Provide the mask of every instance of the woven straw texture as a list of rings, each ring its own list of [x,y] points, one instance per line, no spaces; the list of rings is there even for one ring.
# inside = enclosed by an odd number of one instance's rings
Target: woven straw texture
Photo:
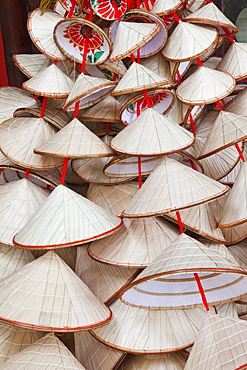
[[[156,215],[166,213],[175,210],[186,208],[194,205],[198,205],[214,199],[223,195],[228,191],[227,187],[186,166],[181,164],[175,160],[163,157],[158,165],[134,197],[131,203],[122,213],[124,217],[142,217]]]
[[[33,153],[33,149],[34,149],[57,132],[57,130],[51,125],[41,118],[21,117],[17,117],[8,120],[1,124],[0,129],[1,143],[0,147],[3,153],[13,162],[23,167],[26,167],[38,170],[51,169],[56,168],[62,165],[62,160],[58,158],[44,157]]]
[[[215,306],[216,312],[217,313],[222,316],[230,317],[231,318],[238,319],[238,317],[237,304],[234,302],[229,302],[231,303],[226,303],[218,305]]]
[[[0,316],[2,320],[14,323],[20,326],[36,328],[37,330],[46,331],[52,330],[60,332],[87,330],[95,326],[102,325],[110,319],[111,315],[109,309],[101,303],[98,299],[82,281],[65,263],[55,252],[51,251],[31,262],[18,271],[1,280],[0,311]]]
[[[50,193],[48,190],[44,189],[30,181],[25,179],[23,179],[0,186],[0,221],[1,225],[0,232],[0,242],[6,244],[12,245],[12,240],[16,233],[21,229],[37,210],[45,201]]]
[[[245,196],[246,192],[247,162],[242,162],[241,167],[235,182],[231,190],[230,191],[229,196],[224,207],[219,221],[219,225],[217,225],[221,228],[227,228],[238,225],[247,221],[247,205]]]
[[[138,63],[134,62],[122,78],[116,87],[110,94],[114,96],[116,95],[129,94],[134,92],[157,87],[165,85],[167,81],[166,77],[157,74],[149,69]]]
[[[28,263],[34,260],[34,258],[31,252],[27,250],[20,249],[12,246],[10,246],[0,243],[0,279],[2,279],[7,276],[23,267]]]
[[[169,0],[165,2],[161,0],[157,0],[154,4],[151,11],[156,14],[160,16],[169,14],[178,10],[183,4],[183,0]]]
[[[101,78],[89,76],[82,74],[80,74],[77,79],[63,107],[64,110],[69,111],[74,111],[74,104],[78,101],[80,101],[80,106],[79,104],[80,109],[88,107],[92,105],[105,98],[108,93],[113,89],[117,82],[111,81]]]
[[[166,78],[166,84],[165,82],[166,87],[169,87],[170,85],[174,85],[174,82],[172,78],[169,62],[165,60],[161,53],[158,53],[150,57],[146,58],[142,60],[142,65],[150,70],[151,70],[157,74]]]
[[[158,355],[141,355],[137,356],[133,355],[128,355],[119,368],[119,370],[162,370],[166,369],[173,370],[183,370],[186,362],[186,356],[181,352],[177,352],[179,353],[174,353]]]
[[[26,92],[20,89],[13,87],[3,87],[1,88],[0,89],[0,123],[7,119],[12,118],[13,116],[13,112],[17,109],[23,107],[37,107],[38,103],[33,96]]]
[[[116,266],[111,266],[103,263],[97,262],[88,255],[87,248],[84,246],[77,248],[76,274],[85,282],[92,291],[102,302],[109,303],[109,301],[113,300],[126,285],[136,277],[138,271],[133,268],[123,268]]]
[[[20,369],[24,369],[29,370],[33,369],[42,370],[76,370],[85,369],[83,365],[79,362],[67,348],[53,333],[50,333],[45,336],[27,347],[20,352],[16,354],[8,360],[5,364],[1,365],[1,368],[6,370],[9,369],[15,370]]]
[[[101,241],[95,241],[89,245],[88,250],[90,256],[102,262],[115,265],[140,268],[147,266],[157,257],[161,254],[164,249],[168,246],[177,238],[179,234],[178,230],[173,227],[168,223],[158,218],[148,218],[150,219],[124,220],[124,227],[117,233]]]
[[[111,348],[101,343],[97,340],[90,334],[86,331],[80,333],[76,333],[74,337],[75,339],[75,353],[76,357],[83,365],[88,370],[93,370],[97,369],[106,370],[112,370],[116,368],[115,365],[121,362],[125,355],[125,354],[117,350]]]
[[[217,31],[213,28],[207,27],[203,27],[184,22],[180,22],[177,26],[172,34],[167,41],[162,51],[163,56],[167,59],[171,61],[187,61],[198,57],[217,44],[218,40],[218,35]]]
[[[185,370],[191,370],[224,369],[228,370],[235,369],[246,368],[247,358],[247,323],[241,320],[226,317],[218,315],[213,315],[209,314],[208,318],[206,319],[201,328],[188,360],[185,367]]]
[[[201,67],[177,87],[177,97],[183,102],[187,104],[194,105],[208,104],[213,103],[222,99],[229,95],[235,88],[236,83],[233,77],[225,72],[217,71],[210,68],[205,67]]]
[[[226,258],[220,253],[213,248],[209,248],[196,240],[184,234],[182,234],[167,247],[163,251],[127,288],[126,292],[122,295],[122,299],[132,305],[143,307],[172,307],[176,308],[189,307],[196,307],[203,304],[193,273],[198,273],[200,277],[207,300],[209,305],[236,300],[238,296],[247,296],[246,289],[247,271],[243,270],[238,264]]]
[[[111,55],[109,59],[110,62],[114,62],[122,59],[128,56],[135,51],[152,39],[159,31],[161,27],[157,22],[156,24],[150,23],[145,23],[125,22],[121,21],[118,27],[116,37],[113,45],[113,49]]]
[[[54,42],[53,33],[54,28],[58,21],[63,19],[59,14],[49,9],[41,16],[41,10],[37,9],[29,14],[27,25],[28,31],[31,38],[36,47],[40,50],[42,54],[44,54],[48,57],[55,60],[66,60],[67,58],[59,49]]]
[[[29,78],[33,77],[35,75],[46,68],[50,65],[50,59],[48,59],[45,55],[41,54],[13,54],[12,59],[19,70],[20,70]]]
[[[247,53],[247,45],[244,43],[240,43],[234,42],[230,47],[217,67],[217,70],[222,71],[224,71],[230,73],[236,80],[240,80],[246,78],[247,76],[247,65],[246,61]]]
[[[22,247],[43,249],[41,248],[51,248],[71,246],[81,244],[89,240],[94,240],[98,238],[104,237],[116,231],[122,224],[121,220],[90,201],[64,186],[60,184],[51,194],[43,205],[36,212],[35,216],[30,219],[24,227],[16,236],[14,240],[15,244]]]
[[[50,97],[58,99],[67,98],[72,88],[73,88],[74,82],[66,75],[54,64],[51,65],[44,70],[38,73],[33,77],[27,81],[22,84],[22,88],[27,91],[31,93],[36,95]]]
[[[247,116],[247,108],[246,104],[247,94],[247,89],[242,89],[225,107],[224,105],[224,110],[238,115]]]
[[[137,182],[133,181],[125,184],[121,184],[113,186],[107,186],[94,184],[90,184],[87,193],[87,198],[101,207],[105,209],[115,215],[118,215],[130,202],[138,190],[138,186]]]
[[[230,33],[234,34],[238,32],[238,28],[225,16],[213,2],[211,2],[200,8],[193,13],[188,16],[184,19],[182,20],[196,23],[209,24],[215,26],[220,26],[220,27],[219,31],[221,35],[225,35],[225,32],[220,28],[223,27],[227,28]]]
[[[152,108],[147,108],[144,112],[112,139],[111,143],[111,147],[118,152],[135,156],[147,156],[167,154],[179,151],[185,149],[193,143],[194,137],[192,133],[172,121]]]
[[[105,122],[107,123],[110,122],[119,122],[121,121],[120,116],[120,110],[121,106],[119,102],[114,98],[111,96],[106,97],[106,98],[89,109],[84,113],[83,113],[81,117],[83,121]]]
[[[76,118],[75,118],[58,132],[40,146],[34,149],[35,154],[40,154],[58,157],[69,158],[78,158],[105,157],[112,156],[115,154],[108,145],[107,145]]]
[[[97,339],[113,348],[121,350],[128,353],[145,354],[149,354],[162,353],[176,351],[190,346],[194,341],[205,316],[205,309],[201,308],[175,310],[162,310],[142,309],[126,305],[119,300],[117,300],[110,305],[113,312],[113,317],[109,324],[101,328],[92,331],[92,333]]]
[[[127,69],[124,63],[120,60],[116,62],[112,62],[112,63],[108,60],[103,63],[98,65],[97,68],[98,68],[103,71],[107,75],[109,75],[109,77],[113,77],[111,73],[115,74],[114,73],[121,77],[126,73]]]

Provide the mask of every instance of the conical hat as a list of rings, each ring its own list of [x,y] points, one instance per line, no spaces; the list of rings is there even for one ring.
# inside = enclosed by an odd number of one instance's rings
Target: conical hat
[[[8,120],[1,124],[0,128],[1,144],[0,146],[3,153],[13,162],[21,166],[39,170],[56,168],[62,165],[62,160],[58,158],[40,156],[33,153],[33,149],[40,145],[44,141],[57,132],[57,130],[43,119],[41,118],[19,117]]]
[[[238,319],[238,317],[237,304],[234,302],[228,302],[230,303],[225,303],[218,305],[215,306],[216,312],[217,313],[220,315],[232,318]]]
[[[117,266],[109,265],[95,261],[88,255],[87,248],[84,246],[77,248],[76,273],[85,283],[99,299],[102,302],[109,304],[110,301],[114,300],[124,287],[136,277],[140,271],[133,268],[124,268]]]
[[[113,317],[109,324],[101,328],[91,331],[94,337],[103,343],[115,349],[130,353],[141,354],[148,354],[163,353],[177,351],[192,345],[195,340],[197,334],[206,314],[204,308],[183,309],[179,310],[162,310],[142,309],[125,304],[118,299],[110,305],[113,312]]]
[[[174,82],[171,74],[170,65],[168,61],[163,57],[162,53],[158,53],[148,58],[143,58],[142,63],[142,65],[152,71],[161,76],[162,76],[166,77],[167,81],[165,85],[168,87],[168,85],[174,85]]]
[[[37,330],[46,331],[53,330],[57,332],[62,331],[78,331],[91,329],[92,327],[102,325],[110,319],[111,315],[110,310],[99,301],[98,299],[82,281],[65,263],[54,251],[50,251],[43,256],[31,262],[18,271],[1,280],[0,311],[1,320],[11,322],[19,326],[36,328]]]
[[[30,330],[26,329],[16,326],[1,322],[0,329],[0,362],[1,366],[6,361],[14,355],[41,338],[44,334],[41,332],[32,329]]]
[[[210,104],[220,100],[224,98],[230,94],[234,90],[235,86],[235,81],[232,76],[225,72],[216,71],[206,67],[201,67],[177,87],[177,97],[184,103],[192,105]]]
[[[64,110],[69,111],[73,111],[77,101],[80,101],[80,109],[88,107],[92,105],[105,98],[114,87],[118,83],[113,81],[109,81],[105,79],[89,76],[82,74],[80,74],[77,79],[72,90],[71,91],[63,107]]]
[[[106,98],[89,109],[85,112],[83,113],[81,117],[83,121],[106,122],[119,122],[121,121],[120,116],[120,111],[121,105],[116,99],[111,96],[107,96]]]
[[[114,232],[122,225],[123,221],[112,215],[97,205],[64,186],[60,184],[49,196],[43,206],[39,208],[34,217],[30,219],[18,234],[14,237],[14,244],[23,247],[37,249],[63,247],[81,244],[90,240],[94,240],[98,238],[104,237]]]
[[[223,235],[221,230],[217,226],[217,222],[214,216],[214,210],[210,203],[207,203],[188,208],[180,211],[182,222],[185,228],[187,228],[192,231],[209,239],[219,243],[224,243],[225,239]],[[168,219],[172,221],[177,223],[177,218],[174,212],[169,213],[162,215]]]
[[[114,42],[113,47],[112,53],[109,59],[110,62],[115,62],[115,61],[123,59],[128,56],[141,47],[153,38],[159,31],[161,27],[158,23],[144,23],[126,22],[120,21],[118,27],[116,37]]]
[[[83,57],[85,50],[87,29],[89,29],[89,34],[90,36],[87,41],[88,47],[86,58],[86,63],[93,64],[98,64],[104,62],[108,58],[111,51],[111,44],[109,38],[102,29],[95,24],[83,18],[72,17],[60,20],[55,26],[53,35],[55,42],[60,50],[69,58],[76,61],[78,63],[82,63]]]
[[[129,125],[125,127],[122,131],[113,138],[111,142],[111,147],[118,152],[135,156],[152,156],[172,153],[186,148],[193,143],[194,137],[192,133],[172,121],[152,108],[148,108]]]
[[[246,199],[244,195],[246,190],[247,166],[247,162],[242,162],[240,170],[236,180],[229,194],[229,196],[223,209],[219,222],[219,228],[227,228],[241,224],[247,222],[247,208]]]
[[[27,91],[34,94],[48,97],[52,97],[57,99],[62,98],[67,98],[74,84],[74,82],[67,76],[54,64],[51,65],[44,70],[38,73],[33,77],[27,81],[22,84],[22,88]]]
[[[222,28],[223,27],[227,28],[229,33],[234,34],[235,34],[239,31],[237,27],[225,16],[213,2],[211,2],[200,8],[193,13],[188,16],[184,19],[183,20],[185,21],[204,24],[210,25],[217,26],[218,30],[221,35],[225,35],[224,29],[223,31]]]
[[[182,234],[167,247],[163,251],[133,282],[129,284],[122,296],[121,299],[131,305],[142,307],[151,307],[158,308],[162,307],[171,308],[195,307],[203,305],[201,296],[193,273],[196,273],[200,276],[203,289],[205,293],[208,304],[212,305],[237,300],[239,295],[241,297],[247,296],[246,289],[247,272],[231,260],[226,258],[221,253],[216,252],[214,248],[208,248],[196,240],[184,234]]]
[[[115,154],[108,145],[107,145],[76,118],[75,118],[58,132],[45,142],[38,147],[34,149],[34,153],[38,154],[58,157],[71,158],[104,157],[112,156]]]
[[[185,370],[190,370],[223,369],[242,369],[246,368],[247,358],[247,345],[246,341],[247,333],[247,323],[238,319],[229,318],[219,315],[208,314],[208,318],[204,322],[199,332],[185,367]]]
[[[134,92],[157,87],[165,85],[168,80],[164,77],[159,75],[138,63],[134,62],[123,77],[116,87],[111,93],[114,97],[116,95],[129,94]]]
[[[112,74],[116,74],[121,77],[126,73],[127,69],[124,63],[120,60],[116,62],[112,62],[112,63],[108,60],[107,60],[103,63],[96,66],[107,75],[113,77]]]
[[[12,56],[12,60],[13,60],[17,68],[21,71],[29,78],[33,77],[35,75],[49,66],[51,62],[49,58],[47,58],[47,56],[43,54],[13,54]]]
[[[247,108],[246,104],[247,94],[247,89],[243,89],[230,101],[224,106],[224,111],[230,112],[236,114],[244,116],[247,116]]]
[[[222,71],[228,72],[229,73],[237,80],[241,80],[247,77],[247,65],[246,61],[247,55],[247,45],[244,43],[240,43],[234,42],[230,47],[220,62],[217,67],[217,70]]]
[[[127,183],[111,186],[107,186],[95,184],[90,184],[87,193],[87,198],[98,205],[115,215],[119,214],[129,203],[138,190],[138,185],[136,181],[132,181]]]
[[[83,365],[79,362],[61,341],[56,337],[54,333],[49,333],[42,338],[27,347],[7,360],[6,363],[1,366],[4,370],[10,369],[14,370],[20,369],[20,365],[23,368],[30,368],[32,367],[38,370],[44,369],[45,366],[47,370],[67,370],[69,369],[74,370],[78,370],[85,369]]]
[[[222,111],[220,111],[209,134],[205,143],[203,146],[198,159],[204,158],[221,150],[241,141],[245,140],[247,136],[247,117],[237,115],[233,113]]]
[[[204,27],[183,22],[179,22],[172,34],[168,39],[162,51],[163,56],[167,59],[173,61],[187,61],[198,57],[203,54],[212,47],[217,44],[218,40],[218,34],[215,28]]]
[[[157,0],[151,10],[154,13],[160,16],[167,15],[173,12],[176,12],[179,8],[183,6],[183,0],[169,0],[165,2],[161,0]]]
[[[162,214],[173,211],[201,204],[214,199],[223,195],[228,191],[227,187],[186,166],[181,164],[175,160],[163,157],[158,165],[134,197],[131,203],[122,214],[125,217],[142,217]]]
[[[61,109],[53,108],[46,108],[45,110],[44,117],[43,115],[44,120],[50,123],[59,129],[63,128],[70,120],[66,112],[62,111]],[[26,117],[26,116],[30,117],[34,116],[35,117],[40,117],[41,111],[42,108],[18,108],[13,114],[14,117]]]
[[[237,244],[232,245],[229,247],[228,248],[231,253],[241,267],[246,270],[247,268],[247,264],[246,251],[246,247],[247,243],[246,240],[243,241]],[[237,302],[245,305],[247,304],[247,300],[246,297],[237,301]]]
[[[28,220],[45,201],[50,193],[47,189],[42,188],[28,180],[24,179],[5,184],[0,187],[0,218],[1,222],[0,235],[0,242],[6,244],[12,245],[12,240],[15,234],[25,225]]]
[[[31,252],[27,250],[24,250],[11,246],[0,243],[0,279],[1,279],[9,275],[15,271],[21,268],[34,259],[34,258]]]
[[[83,365],[88,370],[93,370],[97,369],[106,370],[113,369],[118,366],[126,355],[122,352],[111,348],[103,344],[97,340],[87,331],[83,331],[74,335],[75,347],[75,353],[76,357]]]
[[[56,249],[56,253],[74,272],[75,270],[76,260],[77,252],[77,248],[73,247],[70,247],[66,248],[60,248]],[[47,253],[47,250],[33,250],[31,251],[30,251],[36,259],[42,256],[46,253]],[[23,250],[27,250],[25,249],[20,249]]]
[[[48,57],[55,60],[66,60],[67,58],[59,49],[56,45],[54,41],[53,34],[54,28],[58,21],[64,18],[57,13],[49,9],[45,11],[43,15],[40,9],[36,9],[30,13],[28,17],[27,28],[30,36],[33,42],[38,49],[39,50]]]
[[[150,219],[125,220],[123,228],[113,236],[101,241],[96,241],[90,244],[88,248],[88,252],[92,258],[105,263],[120,266],[129,266],[138,268],[142,268],[150,264],[162,251],[165,247],[171,244],[171,242],[177,238],[179,234],[178,230],[173,227],[168,223],[158,218],[148,218]]]
[[[148,355],[138,355],[140,356],[132,355],[128,355],[119,368],[119,370],[130,370],[134,369],[145,370],[157,370],[166,369],[183,370],[186,363],[186,358],[185,354],[181,351],[177,352],[164,354]]]
[[[15,110],[24,106],[27,107],[38,107],[38,103],[33,96],[25,91],[15,87],[1,87],[0,90],[0,123],[8,119],[13,117],[13,113]]]

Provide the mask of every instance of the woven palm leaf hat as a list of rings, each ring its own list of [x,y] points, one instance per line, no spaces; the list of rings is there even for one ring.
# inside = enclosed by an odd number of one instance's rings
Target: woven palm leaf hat
[[[20,70],[29,78],[33,77],[35,75],[39,72],[46,68],[50,65],[51,61],[46,55],[42,54],[13,54],[12,59],[19,70]]]
[[[247,323],[242,320],[226,317],[219,315],[208,314],[208,317],[203,324],[200,330],[185,367],[186,370],[205,370],[209,368],[220,368],[225,367],[226,369],[231,367],[235,369],[242,369],[246,368],[247,360],[246,352],[247,348],[246,338],[247,334]]]
[[[133,355],[128,355],[119,368],[119,369],[124,370],[130,370],[136,368],[143,370],[152,370],[166,368],[173,368],[177,370],[184,369],[186,362],[187,357],[185,353],[181,351],[181,352],[167,354],[157,355],[141,355],[137,356]]]
[[[79,0],[74,0],[76,1],[70,0],[58,0],[58,2],[68,13],[73,10],[73,15],[75,15],[77,16],[81,14],[83,9],[82,8],[82,4],[83,2]]]
[[[169,0],[166,2],[162,2],[164,1],[157,0],[154,4],[151,10],[151,12],[161,16],[167,15],[180,9],[183,5],[183,0]]]
[[[97,122],[103,122],[110,123],[121,122],[120,115],[120,111],[121,105],[116,99],[109,95],[104,99],[90,108],[85,112],[81,115],[82,120],[88,122],[86,121],[92,122],[90,121]]]
[[[111,369],[118,368],[118,365],[122,362],[126,355],[126,354],[120,351],[114,349],[102,343],[97,340],[87,331],[82,332],[74,334],[75,348],[75,353],[76,357],[87,370],[93,370],[96,368],[100,368],[103,370],[107,370]]]
[[[19,270],[1,280],[2,286],[1,293],[2,291],[0,314],[1,320],[13,323],[19,326],[31,328],[42,331],[53,331],[60,332],[88,330],[94,327],[104,325],[111,317],[111,312],[105,305],[101,303],[91,291],[54,251],[49,252],[35,260],[27,264]]]
[[[229,112],[239,115],[246,116],[247,114],[246,106],[247,94],[247,89],[244,88],[244,89],[239,92],[235,97],[224,106],[223,110]]]
[[[245,253],[246,249],[246,240],[245,240],[241,242],[230,246],[227,248],[229,249],[231,253],[242,268],[247,269],[247,261]],[[246,297],[238,300],[237,303],[244,305],[246,305],[247,303],[247,301]],[[245,306],[245,310],[247,309]]]
[[[175,82],[172,77],[170,64],[163,56],[161,52],[159,52],[147,58],[143,58],[141,62],[142,62],[142,66],[143,65],[149,69],[152,70],[159,75],[164,76],[168,79],[168,83],[166,84],[167,88],[169,86],[174,86]]]
[[[0,243],[0,259],[1,273],[0,277],[1,279],[20,269],[33,260],[34,260],[34,258],[32,254],[29,250],[24,250],[17,248],[13,247],[13,246]]]
[[[45,365],[48,370],[63,370],[67,369],[76,370],[85,370],[85,368],[74,356],[60,340],[52,333],[50,333],[45,336],[34,343],[25,348],[20,352],[16,354],[10,358],[3,364],[0,366],[4,369],[19,369],[20,364],[24,367],[29,367],[34,366],[37,370],[44,368]]]
[[[137,307],[123,303],[119,298],[110,305],[113,315],[109,324],[101,328],[90,331],[95,338],[110,347],[124,352],[138,354],[154,354],[172,352],[188,347],[193,344],[206,314],[204,309],[200,307],[191,309],[175,309],[171,310],[163,309],[156,310]]]
[[[118,19],[123,16],[126,11],[128,7],[127,1],[125,0],[121,0],[116,3],[110,0],[98,1],[91,0],[90,3],[92,8],[96,15],[97,15],[101,18],[110,21],[114,21],[112,20]]]
[[[216,69],[220,71],[224,71],[229,73],[237,80],[235,81],[241,80],[247,77],[247,66],[245,61],[246,59],[247,48],[245,43],[243,43],[233,42],[229,49],[224,56],[218,65]]]
[[[116,62],[111,63],[108,59],[104,63],[97,65],[97,68],[101,70],[105,75],[108,78],[113,79],[115,78],[119,80],[122,76],[126,73],[127,69],[124,63],[120,60]]]
[[[226,302],[233,301],[246,296],[246,286],[247,272],[238,265],[232,257],[226,258],[219,250],[206,246],[185,234],[182,234],[167,247],[163,251],[133,282],[129,284],[120,298],[125,302],[136,307],[149,307],[184,308],[203,306],[201,294],[196,282],[196,275],[200,277],[203,287],[208,305],[213,305]],[[225,253],[230,253],[225,247]]]

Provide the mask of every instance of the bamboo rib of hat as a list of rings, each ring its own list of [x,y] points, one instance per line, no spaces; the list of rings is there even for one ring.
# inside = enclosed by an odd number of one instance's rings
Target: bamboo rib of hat
[[[83,331],[74,335],[75,345],[75,353],[76,357],[83,365],[88,370],[95,370],[95,368],[103,370],[116,369],[126,355],[122,352],[109,347],[103,344],[97,340],[87,331]]]
[[[1,367],[6,370],[9,369],[16,370],[22,368],[30,368],[32,367],[38,370],[46,368],[48,370],[85,370],[84,366],[80,363],[61,341],[53,333],[49,333],[42,338],[27,347],[20,352],[9,358]]]
[[[58,185],[50,195],[42,206],[37,210],[35,214],[26,224],[18,234],[14,237],[14,244],[26,248],[42,249],[67,247],[80,244],[100,238],[104,237],[116,231],[122,225],[123,221],[116,217],[82,196],[62,185]]]
[[[247,116],[246,102],[247,96],[247,89],[244,88],[244,89],[239,92],[235,97],[224,106],[224,111],[230,112],[238,115]]]
[[[81,117],[83,121],[105,122],[107,123],[110,122],[121,122],[120,115],[120,111],[121,105],[116,99],[111,96],[107,96],[106,98],[87,110],[85,113],[83,113]]]
[[[75,117],[73,120],[49,139],[43,143],[38,147],[34,149],[34,153],[49,156],[61,157],[65,158],[106,157],[112,156],[115,154],[108,145],[103,142],[98,136],[93,133],[81,122]]]
[[[198,159],[201,159],[216,153],[223,149],[241,141],[245,140],[247,136],[247,117],[237,115],[233,113],[222,111],[220,111],[217,116],[213,126],[208,135],[205,143],[202,148]]]
[[[129,56],[135,51],[144,45],[154,37],[159,31],[161,27],[158,23],[142,23],[128,22],[120,21],[118,27],[117,32],[113,46],[113,49],[109,59],[110,62],[115,62]]]
[[[168,39],[162,51],[163,56],[167,59],[173,62],[177,62],[188,61],[197,57],[203,54],[217,44],[218,40],[218,31],[214,28],[204,27],[180,21],[171,35]]]
[[[246,368],[247,360],[247,323],[242,320],[226,317],[219,315],[208,314],[207,318],[202,325],[184,369],[187,370],[200,370],[225,368],[226,370],[235,369],[242,369]]]
[[[33,255],[30,251],[21,249],[11,246],[0,243],[0,279],[4,278],[5,277],[18,270],[34,259]]]
[[[84,246],[77,248],[77,254],[76,267],[75,272],[82,280],[92,291],[99,299],[101,301],[107,304],[116,298],[123,288],[137,276],[139,271],[131,267],[127,268],[123,268],[118,266],[109,265],[95,261],[88,255],[87,248]]]
[[[231,34],[235,34],[239,31],[237,27],[225,16],[213,2],[211,2],[201,7],[197,10],[182,20],[190,22],[203,24],[215,26],[218,28],[220,35],[225,35],[225,31],[221,27],[227,28],[228,32]]]
[[[67,97],[72,89],[74,84],[74,82],[66,75],[54,64],[52,64],[44,70],[38,73],[33,77],[27,81],[22,84],[22,88],[27,91],[36,95],[50,97],[58,99],[67,98]]]
[[[88,252],[90,256],[98,261],[113,265],[129,267],[142,268],[150,264],[163,250],[167,246],[178,237],[179,233],[178,230],[162,219],[156,218],[148,218],[150,219],[125,220],[123,228],[116,234],[101,241],[96,241],[90,244],[88,248]]]
[[[84,74],[80,74],[77,79],[63,107],[64,111],[73,111],[75,107],[75,102],[80,101],[79,105],[79,109],[89,107],[94,104],[105,98],[118,82],[107,80],[103,78],[94,77],[85,75]]]
[[[246,61],[247,53],[247,45],[244,43],[240,43],[234,42],[230,47],[218,65],[216,69],[220,71],[224,71],[230,73],[237,81],[243,79],[247,77],[247,65]]]
[[[187,130],[183,128],[152,108],[148,108],[139,115],[131,124],[127,126],[111,140],[111,147],[118,152],[135,156],[152,156],[168,154],[182,150],[190,146],[194,140],[194,135]]]
[[[111,312],[91,291],[54,251],[51,251],[31,262],[18,271],[1,280],[0,309],[0,316],[2,321],[7,321],[16,325],[43,331],[48,331],[52,330],[60,332],[88,330],[98,326],[104,325],[111,317]]]
[[[0,186],[0,222],[1,226],[0,231],[0,242],[6,244],[13,245],[12,240],[15,234],[21,229],[37,210],[45,201],[50,193],[50,191],[41,187],[26,179],[16,181]]]
[[[233,77],[229,74],[225,72],[217,71],[207,67],[202,66],[195,72],[189,77],[180,84],[177,89],[177,96],[182,102],[186,104],[193,105],[210,104],[215,102],[221,100],[230,94],[235,88],[236,83]]]
[[[221,231],[217,225],[217,222],[214,216],[214,212],[213,208],[210,203],[206,203],[200,205],[181,210],[180,212],[182,221],[184,227],[192,231],[209,239],[219,243],[223,243],[226,241]],[[174,212],[169,213],[162,215],[173,222],[177,223],[177,218]]]
[[[56,12],[49,9],[45,11],[43,15],[40,9],[37,9],[29,14],[28,18],[27,27],[29,35],[33,42],[36,47],[44,54],[48,57],[55,60],[66,60],[67,58],[60,50],[57,46],[54,40],[53,35],[54,28],[59,20],[64,18]]]
[[[199,308],[175,310],[164,310],[142,309],[125,304],[118,299],[110,305],[113,315],[108,325],[91,331],[94,337],[103,343],[113,348],[124,352],[138,354],[150,354],[172,352],[185,348],[193,344],[200,328],[202,322],[205,316],[205,309]]]
[[[130,182],[113,186],[107,186],[95,184],[90,184],[87,193],[87,198],[98,205],[115,215],[119,214],[129,203],[137,192],[138,188],[137,182],[133,181]]]
[[[46,68],[50,65],[50,60],[46,55],[42,54],[12,54],[12,59],[18,69],[22,72],[29,78],[33,77],[35,75]]]
[[[114,73],[121,77],[126,73],[127,69],[124,63],[120,60],[116,62],[111,63],[109,60],[107,60],[103,63],[98,65],[98,66],[96,67],[105,72],[106,75],[109,75],[109,77],[113,77],[112,74],[114,74]]]
[[[182,352],[171,353],[154,355],[137,355],[139,356],[132,355],[128,355],[119,368],[121,370],[130,370],[134,369],[145,370],[160,370],[164,369],[183,370],[186,363],[186,355]]]
[[[34,330],[25,329],[20,327],[1,322],[0,329],[0,361],[1,367],[3,363],[4,363],[14,355],[24,349],[28,346],[40,339],[44,334],[41,332]]]
[[[182,234],[167,247],[163,251],[133,282],[129,284],[121,298],[126,303],[137,307],[170,308],[198,307],[203,305],[201,296],[194,276],[195,272],[200,278],[207,301],[209,305],[213,305],[236,300],[247,295],[246,288],[247,272],[231,259],[225,258],[222,253],[216,252],[214,248],[208,248],[198,241],[184,234]]]
[[[168,15],[169,14],[176,11],[183,6],[183,0],[169,0],[165,2],[161,0],[157,0],[154,4],[151,10],[151,12],[156,14],[160,16]]]
[[[131,66],[127,71],[113,91],[112,90],[111,95],[115,96],[116,95],[129,94],[135,92],[153,88],[163,86],[167,83],[166,77],[159,75],[147,68],[140,64],[133,62]]]
[[[174,160],[163,156],[160,162],[149,177],[138,191],[129,205],[122,213],[123,217],[145,217],[164,214],[165,213],[201,204],[224,195],[228,191],[228,187],[219,183],[192,169]]]
[[[1,142],[0,147],[3,154],[15,163],[21,166],[38,170],[51,169],[56,168],[62,165],[62,159],[49,157],[40,156],[33,153],[33,149],[40,145],[43,141],[47,140],[50,136],[54,135],[57,131],[54,127],[41,118],[22,117],[18,117],[7,120],[0,125]]]
[[[33,96],[28,93],[25,91],[18,88],[12,87],[4,87],[0,88],[0,123],[8,119],[13,117],[13,112],[17,109],[23,107],[23,106],[32,108],[37,107],[38,107],[38,103]]]
[[[247,205],[245,196],[246,192],[247,164],[246,162],[242,162],[241,165],[240,170],[236,179],[235,183],[230,191],[229,196],[223,208],[218,225],[221,228],[227,228],[239,225],[247,221]]]

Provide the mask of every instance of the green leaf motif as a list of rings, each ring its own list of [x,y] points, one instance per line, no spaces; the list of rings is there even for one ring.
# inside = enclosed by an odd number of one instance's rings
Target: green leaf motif
[[[97,51],[94,55],[94,62],[97,62],[101,57],[104,53],[104,51]]]

